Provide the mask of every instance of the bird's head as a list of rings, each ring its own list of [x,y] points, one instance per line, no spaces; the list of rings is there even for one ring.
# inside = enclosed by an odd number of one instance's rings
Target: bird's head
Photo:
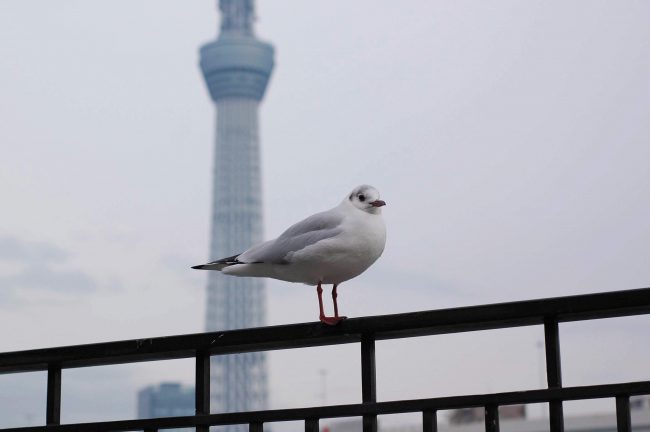
[[[380,199],[379,191],[373,187],[368,185],[362,185],[355,188],[349,195],[347,199],[351,204],[353,206],[363,211],[373,214],[380,214],[382,206],[387,205],[384,201]]]

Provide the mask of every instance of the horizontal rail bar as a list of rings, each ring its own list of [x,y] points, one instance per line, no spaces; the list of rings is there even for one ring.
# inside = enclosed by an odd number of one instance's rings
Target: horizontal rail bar
[[[9,373],[46,370],[48,363],[56,363],[64,369],[70,368],[194,357],[197,352],[206,352],[211,355],[317,346],[360,342],[362,334],[372,333],[377,340],[542,324],[546,316],[553,315],[561,322],[626,316],[650,313],[650,288],[522,301],[398,314],[347,319],[336,326],[327,326],[318,322],[154,338],[12,352],[0,354],[0,373]]]
[[[481,406],[523,404],[556,401],[578,400],[646,394],[650,393],[650,381],[640,381],[627,383],[543,389],[525,391],[470,395],[408,400],[303,408],[215,414],[209,415],[114,421],[47,426],[40,426],[0,429],[3,432],[75,432],[89,430],[97,432],[140,430],[151,428],[156,429],[190,427],[205,425],[215,426],[220,425],[261,423],[329,418],[393,414],[454,409]]]

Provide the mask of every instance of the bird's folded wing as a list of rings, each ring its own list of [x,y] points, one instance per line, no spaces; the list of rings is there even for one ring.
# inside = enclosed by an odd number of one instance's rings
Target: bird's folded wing
[[[263,263],[286,264],[288,255],[292,252],[296,252],[320,241],[326,239],[336,236],[342,231],[341,224],[343,219],[342,215],[338,212],[331,210],[313,215],[302,221],[297,223],[289,228],[281,235],[277,239],[268,241],[252,248],[239,256],[238,260],[245,263]]]

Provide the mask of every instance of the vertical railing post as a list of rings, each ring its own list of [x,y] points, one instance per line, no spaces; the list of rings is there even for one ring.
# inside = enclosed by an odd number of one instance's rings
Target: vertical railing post
[[[546,365],[547,378],[548,388],[562,388],[560,344],[559,337],[559,327],[556,315],[551,317],[545,317],[544,322],[545,343]],[[550,432],[564,432],[563,409],[563,404],[561,400],[549,402]]]
[[[263,432],[263,423],[259,422],[253,422],[249,423],[249,432]]]
[[[423,432],[437,432],[437,411],[433,410],[434,411],[423,411],[422,416]]]
[[[631,432],[631,417],[629,400],[629,396],[625,395],[621,396],[620,395],[616,397],[617,432]]]
[[[60,425],[61,401],[61,385],[62,371],[60,365],[48,364],[47,383],[46,419],[46,425]]]
[[[485,428],[486,432],[499,432],[499,421],[498,406],[493,404],[485,406]]]
[[[195,415],[206,415],[210,414],[210,355],[206,352],[197,352],[196,355],[195,380]],[[207,425],[196,426],[196,432],[209,432],[209,426]]]
[[[319,419],[317,419],[309,418],[305,420],[305,432],[318,432],[319,428]]]
[[[376,402],[376,374],[375,351],[375,342],[374,335],[363,334],[361,338],[361,364],[362,386],[362,403],[372,403]],[[377,432],[377,415],[363,415],[363,432]]]

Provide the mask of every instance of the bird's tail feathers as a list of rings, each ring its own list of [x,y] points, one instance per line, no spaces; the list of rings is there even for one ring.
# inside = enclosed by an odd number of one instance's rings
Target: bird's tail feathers
[[[225,268],[237,264],[241,264],[241,262],[237,260],[238,254],[233,256],[221,259],[205,264],[200,265],[192,266],[192,269],[215,270],[220,271]]]
[[[190,267],[193,269],[212,270],[216,270],[220,271],[231,264],[217,263],[208,263],[206,264],[198,265]]]

